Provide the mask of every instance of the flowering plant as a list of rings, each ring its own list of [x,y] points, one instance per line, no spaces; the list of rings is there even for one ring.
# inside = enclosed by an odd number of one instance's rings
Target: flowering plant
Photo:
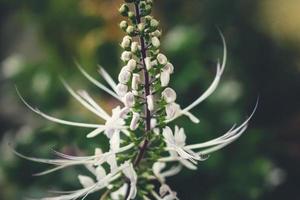
[[[57,123],[72,126],[91,128],[90,132],[86,135],[88,139],[93,138],[100,134],[104,134],[109,141],[109,152],[104,152],[99,148],[95,148],[95,155],[85,156],[72,156],[56,152],[60,159],[44,159],[28,157],[16,152],[17,155],[30,160],[47,164],[54,166],[50,169],[37,174],[43,175],[72,166],[79,165],[84,165],[93,176],[78,175],[78,179],[83,188],[73,191],[62,192],[58,196],[43,198],[45,200],[69,200],[83,198],[96,191],[104,190],[101,199],[117,200],[122,199],[141,199],[174,200],[178,199],[177,194],[166,184],[166,178],[175,175],[180,172],[183,167],[193,170],[197,170],[197,162],[206,160],[210,153],[214,152],[237,140],[246,129],[248,123],[254,112],[240,126],[234,126],[227,132],[219,137],[203,143],[187,144],[185,130],[177,125],[173,128],[169,124],[179,117],[185,116],[195,123],[200,123],[199,119],[190,111],[213,93],[218,86],[225,67],[227,53],[225,39],[220,33],[224,48],[222,63],[218,63],[215,78],[207,90],[199,97],[189,105],[183,108],[176,102],[177,94],[169,85],[170,78],[174,71],[174,67],[165,55],[160,52],[160,42],[161,32],[159,28],[159,23],[151,14],[153,0],[126,0],[121,6],[119,12],[128,19],[120,22],[120,27],[126,34],[120,45],[124,50],[120,58],[125,63],[118,76],[118,84],[101,66],[98,71],[110,87],[104,85],[91,76],[78,64],[77,65],[82,74],[91,82],[102,90],[118,100],[120,104],[112,110],[111,115],[94,101],[92,97],[85,91],[74,91],[63,79],[62,82],[68,91],[80,104],[106,122],[102,124],[94,124],[70,121],[56,118],[30,106],[18,92],[21,99],[32,111],[49,120]]]

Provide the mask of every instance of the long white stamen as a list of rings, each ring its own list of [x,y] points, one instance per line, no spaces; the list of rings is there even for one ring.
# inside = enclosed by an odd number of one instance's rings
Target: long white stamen
[[[114,97],[120,101],[122,101],[122,99],[116,94],[117,93],[111,90],[101,83],[92,77],[77,63],[76,64],[81,73],[91,82],[99,88],[106,92],[107,93]]]
[[[100,112],[92,106],[87,102],[72,89],[63,79],[61,79],[64,86],[70,94],[86,108],[98,116],[103,119],[107,119],[107,117],[101,112]]]
[[[21,95],[17,88],[16,89],[17,93],[22,102],[31,110],[37,114],[51,121],[61,124],[67,125],[80,127],[93,128],[97,128],[104,127],[104,125],[95,124],[83,123],[69,121],[56,118],[48,115],[44,113],[39,110],[34,108],[26,102],[22,96]]]

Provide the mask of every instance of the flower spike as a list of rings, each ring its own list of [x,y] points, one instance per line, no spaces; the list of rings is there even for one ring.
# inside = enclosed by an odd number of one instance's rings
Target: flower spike
[[[69,121],[50,116],[32,107],[26,102],[17,89],[17,93],[24,104],[35,113],[53,122],[61,124],[80,127],[91,128],[86,136],[90,141],[100,134],[104,134],[106,138],[105,142],[109,148],[105,152],[96,147],[94,155],[86,156],[74,156],[56,152],[58,159],[45,159],[26,156],[13,150],[17,156],[31,161],[50,165],[50,168],[35,175],[44,175],[73,166],[84,166],[90,175],[78,174],[78,180],[82,187],[75,191],[57,192],[56,196],[43,198],[41,200],[67,200],[84,199],[90,194],[104,189],[101,199],[122,200],[130,200],[137,199],[148,200],[152,199],[161,200],[178,200],[177,193],[171,189],[167,182],[168,177],[176,175],[184,168],[196,171],[198,162],[206,160],[210,154],[225,147],[238,139],[247,129],[249,122],[252,118],[257,107],[257,102],[251,115],[239,125],[235,125],[223,135],[205,142],[190,144],[186,144],[187,137],[185,129],[176,125],[172,128],[168,123],[172,122],[179,117],[185,115],[195,124],[201,121],[190,111],[214,93],[219,84],[224,71],[227,57],[227,47],[223,34],[219,31],[223,46],[223,57],[221,63],[217,62],[216,73],[214,79],[206,91],[189,105],[183,108],[176,100],[178,96],[175,89],[170,85],[172,76],[174,72],[174,66],[169,59],[160,49],[162,32],[159,26],[159,21],[152,16],[153,0],[125,0],[118,10],[125,19],[118,25],[126,33],[119,45],[123,50],[120,56],[122,67],[116,79],[108,74],[99,64],[98,74],[107,82],[103,84],[83,69],[78,62],[75,62],[79,70],[87,80],[122,103],[113,108],[112,112],[108,112],[97,103],[87,91],[83,90],[74,91],[63,79],[62,82],[68,92],[84,107],[97,116],[102,123],[93,124]],[[154,181],[160,184],[158,188]]]

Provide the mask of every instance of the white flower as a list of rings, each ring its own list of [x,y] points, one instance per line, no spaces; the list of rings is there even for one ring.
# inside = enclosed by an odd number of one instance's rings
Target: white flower
[[[167,89],[166,87],[162,93],[162,97],[166,102],[167,103],[171,103],[175,102],[175,101],[177,97],[176,93],[173,89],[168,87]]]
[[[129,92],[125,95],[124,100],[124,105],[129,108],[133,107],[135,103],[135,98],[133,93],[131,92]]]
[[[158,38],[157,37],[153,37],[151,38],[151,42],[153,46],[153,47],[158,48],[160,47],[160,42]]]
[[[148,109],[149,111],[153,111],[154,109],[154,99],[153,95],[149,95],[145,98],[147,99],[147,103]]]
[[[196,160],[201,160],[201,157],[191,150],[186,148],[185,149],[185,144],[186,136],[184,132],[184,129],[182,128],[179,129],[176,125],[175,128],[174,136],[171,129],[168,126],[163,129],[163,133],[164,139],[166,143],[167,147],[166,148],[169,152],[173,153],[175,152],[183,159],[188,160],[194,163],[196,163]]]
[[[99,128],[92,132],[87,135],[88,138],[94,137],[104,131],[105,135],[109,138],[110,138],[115,134],[119,134],[121,130],[126,130],[125,124],[125,120],[124,119],[120,117],[121,108],[118,106],[112,110],[112,116],[107,119],[105,123],[105,125],[103,129]]]
[[[186,137],[182,128],[175,127],[175,132],[174,137],[171,130],[169,127],[165,128],[163,134],[167,145],[167,149],[170,153],[170,157],[162,158],[158,161],[165,162],[178,161],[182,164],[188,168],[193,169],[197,169],[195,165],[196,164],[195,160],[204,160],[204,156],[223,148],[234,141],[240,137],[247,128],[248,123],[253,115],[256,107],[252,113],[241,125],[237,127],[233,126],[230,130],[223,135],[215,139],[206,142],[195,144],[189,145],[185,145],[185,141]],[[196,149],[203,149],[195,153],[193,150]],[[195,159],[194,155],[195,156],[199,156],[200,159]]]
[[[162,65],[166,65],[168,61],[167,57],[163,54],[159,53],[157,56],[158,63]]]
[[[166,118],[165,122],[169,122],[171,121],[177,116],[182,113],[182,111],[180,107],[177,103],[170,103],[168,104],[167,104],[165,108],[166,114]],[[191,120],[191,121],[195,123],[199,123],[201,121],[191,113],[190,112],[186,112],[182,114],[185,115]]]
[[[131,72],[136,68],[137,64],[136,60],[132,59],[130,59],[127,64],[128,70]]]
[[[121,55],[121,60],[124,62],[128,62],[132,57],[132,53],[129,51],[124,51]]]
[[[117,93],[120,97],[124,97],[128,90],[128,86],[124,84],[120,83],[116,86]]]
[[[131,47],[131,51],[132,53],[136,53],[139,49],[139,46],[137,42],[132,42]]]
[[[130,70],[129,72],[127,69],[127,67],[124,68],[123,67],[119,74],[118,79],[120,83],[125,84],[130,80],[131,76]]]
[[[94,137],[103,132],[104,132],[107,137],[110,138],[115,134],[119,134],[120,132],[127,133],[127,130],[125,126],[125,120],[120,117],[121,108],[118,106],[112,110],[112,116],[108,115],[108,113],[97,104],[88,94],[88,93],[82,90],[77,93],[65,82],[63,81],[64,85],[70,94],[86,108],[95,114],[102,119],[105,120],[105,124],[94,124],[74,122],[70,121],[64,120],[50,116],[44,113],[39,110],[32,107],[24,100],[22,96],[18,93],[21,99],[26,106],[36,113],[45,118],[51,121],[62,124],[73,126],[84,127],[89,128],[93,128],[95,129],[86,136],[89,138]]]
[[[132,81],[131,88],[134,90],[138,90],[138,88],[140,80],[140,75],[136,73],[135,72],[132,76]]]
[[[138,127],[138,123],[140,119],[140,114],[139,113],[135,113],[134,111],[133,115],[130,125],[130,129],[132,130],[136,130]]]
[[[151,58],[150,57],[146,57],[144,60],[145,61],[146,69],[149,70],[152,68]]]

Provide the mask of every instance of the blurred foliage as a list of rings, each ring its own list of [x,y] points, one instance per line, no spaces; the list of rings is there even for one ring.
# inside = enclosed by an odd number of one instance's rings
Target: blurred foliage
[[[228,43],[229,57],[225,75],[217,92],[193,112],[202,120],[198,125],[190,124],[185,118],[177,121],[185,127],[190,141],[204,141],[217,136],[229,129],[232,124],[241,122],[252,109],[258,96],[260,96],[259,108],[247,132],[237,142],[225,149],[212,155],[208,160],[200,164],[197,172],[185,170],[178,176],[169,180],[170,185],[178,192],[181,199],[196,200],[218,200],[299,199],[300,170],[300,77],[300,37],[299,18],[300,2],[296,0],[192,0],[188,1],[176,0],[156,1],[155,14],[162,22],[164,51],[175,66],[175,72],[171,85],[177,90],[180,102],[185,105],[203,92],[213,79],[216,61],[221,55],[221,45],[216,26],[222,30]],[[76,88],[89,90],[100,104],[109,110],[116,104],[114,100],[99,91],[80,75],[74,64],[75,59],[97,78],[97,64],[101,64],[115,77],[120,67],[119,54],[121,50],[118,45],[122,34],[117,25],[120,20],[117,10],[121,0],[22,0],[1,0],[0,37],[1,80],[0,93],[1,152],[0,163],[0,199],[9,200],[44,196],[46,191],[78,187],[76,172],[83,169],[72,168],[43,177],[31,176],[47,167],[20,159],[13,155],[11,146],[15,146],[17,150],[27,155],[49,158],[54,156],[52,148],[69,154],[90,154],[96,146],[107,148],[106,138],[100,136],[95,140],[84,139],[87,130],[56,125],[42,120],[26,109],[18,99],[14,87],[15,83],[24,96],[33,104],[54,115],[77,121],[93,121],[98,120],[73,101],[63,88],[58,77],[63,76]],[[100,195],[96,194],[87,199],[98,199]]]

